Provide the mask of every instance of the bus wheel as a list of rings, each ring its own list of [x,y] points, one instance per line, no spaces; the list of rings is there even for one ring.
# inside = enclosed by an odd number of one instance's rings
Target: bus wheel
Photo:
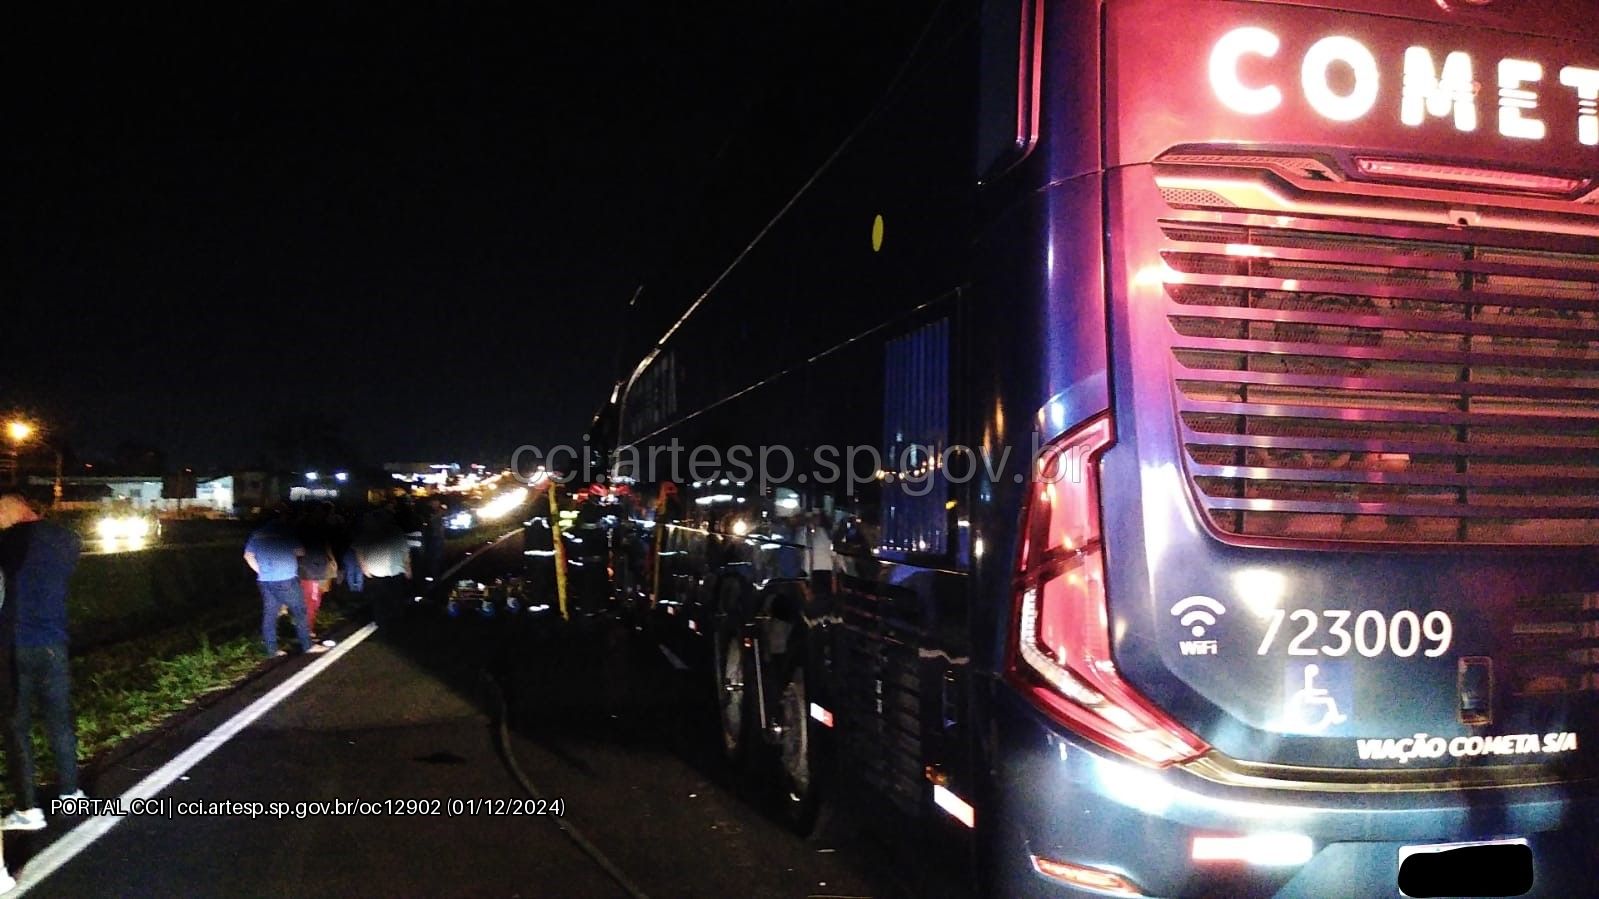
[[[726,627],[719,641],[716,682],[723,751],[728,760],[741,762],[748,745],[750,695],[746,689],[747,655],[739,629],[735,627]]]
[[[790,665],[778,701],[778,726],[780,730],[777,738],[779,786],[783,815],[794,831],[809,836],[816,824],[820,790],[818,766],[814,763],[817,757],[810,725],[805,665],[801,660]]]

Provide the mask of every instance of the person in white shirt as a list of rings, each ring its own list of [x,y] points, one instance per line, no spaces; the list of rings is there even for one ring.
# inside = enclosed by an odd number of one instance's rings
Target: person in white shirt
[[[833,543],[829,518],[825,512],[814,511],[807,541],[807,568],[809,573],[812,593],[817,596],[830,593],[834,591],[834,562]]]
[[[412,577],[411,554],[406,535],[395,522],[392,509],[384,508],[370,512],[354,544],[357,560],[364,575],[363,593],[369,598],[374,621],[381,627],[394,624],[398,619],[407,590],[406,584]]]

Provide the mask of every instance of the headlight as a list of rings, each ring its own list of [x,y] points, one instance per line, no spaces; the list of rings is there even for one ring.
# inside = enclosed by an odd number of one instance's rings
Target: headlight
[[[103,540],[111,541],[122,540],[143,540],[150,535],[152,527],[148,519],[137,516],[109,516],[99,520],[96,525],[96,533]]]
[[[518,508],[527,500],[529,492],[526,488],[517,488],[496,497],[477,510],[477,517],[483,521],[492,521],[503,517]]]

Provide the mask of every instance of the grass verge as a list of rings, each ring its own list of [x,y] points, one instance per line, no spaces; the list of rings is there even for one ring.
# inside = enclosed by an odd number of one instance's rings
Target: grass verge
[[[162,641],[137,640],[111,647],[111,652],[93,653],[76,661],[74,666],[75,696],[80,758],[93,759],[125,740],[149,732],[175,714],[186,709],[206,695],[229,688],[260,667],[262,660],[258,638],[242,634],[213,643],[208,634],[200,633],[197,645],[174,647],[131,664],[126,656],[140,653],[137,644]]]
[[[69,611],[73,635],[72,690],[80,762],[91,785],[95,766],[130,742],[154,732],[211,695],[231,690],[261,668],[263,663],[259,631],[259,596],[233,545],[167,547],[119,556],[86,557],[74,582]],[[324,601],[314,629],[326,636],[357,615],[363,599],[337,587]],[[505,528],[485,528],[453,538],[446,547],[447,562],[478,550]],[[32,743],[38,779],[46,784],[55,782],[55,769],[36,710]],[[12,794],[0,777],[0,807],[11,808]],[[294,640],[280,632],[280,644],[292,648]]]
[[[264,662],[256,615],[243,622],[235,603],[215,609],[184,622],[117,642],[91,647],[72,657],[72,695],[78,738],[78,755],[86,777],[92,779],[94,764],[131,740],[150,734],[209,696],[232,689],[261,668]],[[39,713],[35,709],[32,745],[38,779],[47,785],[55,782],[56,765],[43,736]],[[331,633],[354,612],[347,596],[324,602],[317,624],[320,633]],[[12,794],[8,784],[0,786],[0,805],[12,808]]]

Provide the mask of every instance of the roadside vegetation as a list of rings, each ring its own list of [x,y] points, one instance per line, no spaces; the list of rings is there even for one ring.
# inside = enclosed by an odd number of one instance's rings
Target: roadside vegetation
[[[265,667],[259,637],[260,598],[236,545],[167,547],[113,556],[84,556],[74,580],[68,609],[72,634],[72,698],[76,720],[80,765],[91,788],[96,767],[128,742],[155,732],[179,715],[238,685]],[[328,635],[351,615],[357,599],[339,587],[323,604],[316,628]],[[33,746],[40,782],[53,783],[56,764],[44,740],[36,710]],[[0,783],[0,806],[11,807],[10,789]]]
[[[248,596],[245,616],[219,610],[207,616],[209,620],[197,621],[89,651],[73,660],[74,697],[81,760],[96,759],[130,739],[156,730],[175,715],[233,687],[264,667],[258,630],[259,598]],[[347,615],[331,601],[325,604],[317,622],[320,633],[330,633]],[[292,638],[283,643],[292,648]]]
[[[95,769],[190,710],[204,705],[266,669],[259,638],[260,596],[241,557],[242,538],[238,541],[156,547],[140,552],[84,556],[75,575],[69,600],[72,661],[72,698],[77,727],[79,760],[91,795]],[[338,585],[323,602],[315,630],[325,636],[360,614],[361,598]],[[447,560],[476,550],[505,527],[454,534],[446,546]],[[55,766],[36,714],[33,743],[39,782],[54,783]],[[280,618],[280,645],[293,649],[292,629]],[[11,808],[11,793],[0,777],[0,807]]]

